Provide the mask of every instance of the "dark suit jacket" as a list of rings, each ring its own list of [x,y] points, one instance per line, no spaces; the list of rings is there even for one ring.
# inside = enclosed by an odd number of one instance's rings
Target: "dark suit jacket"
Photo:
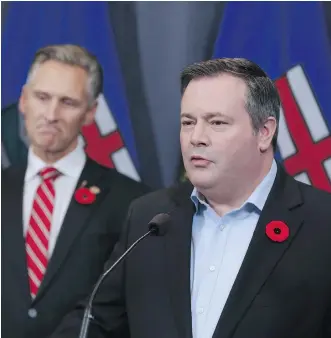
[[[36,298],[32,301],[29,292],[22,218],[22,207],[24,175],[26,167],[18,168],[13,166],[2,172],[2,250],[1,254],[2,264],[2,338],[42,338],[50,335],[66,313],[72,309],[79,299],[87,296],[103,269],[104,264],[108,258],[117,240],[131,201],[149,190],[146,187],[120,174],[114,170],[103,167],[88,158],[78,183],[78,187],[84,179],[91,185],[98,186],[101,191],[97,196],[96,201],[90,205],[84,205],[77,203],[73,198],[68,209],[52,256],[48,266],[47,271]]]
[[[245,258],[214,333],[214,338],[331,338],[331,195],[296,181],[279,168],[275,183],[264,207]],[[129,327],[132,338],[191,338],[190,273],[191,224],[194,210],[189,198],[193,186],[185,185],[150,194],[135,201],[130,208],[128,220],[120,241],[113,252],[112,262],[130,244],[146,231],[147,224],[154,215],[161,212],[169,212],[172,218],[167,234],[163,237],[148,237],[105,282],[95,300],[93,311],[95,318],[90,327],[90,338],[105,337],[104,331],[114,333],[109,337],[117,337],[116,332]],[[78,336],[82,313],[82,309],[78,306],[63,322],[52,338],[73,338]],[[266,225],[273,220],[280,220],[286,223],[291,231],[287,241],[279,243],[271,241],[265,234]]]

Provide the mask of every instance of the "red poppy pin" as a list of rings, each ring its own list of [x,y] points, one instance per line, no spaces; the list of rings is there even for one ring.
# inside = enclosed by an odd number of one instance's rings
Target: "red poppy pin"
[[[97,195],[100,191],[99,187],[93,186],[89,188],[86,187],[87,183],[86,181],[83,181],[80,187],[76,190],[74,195],[75,199],[78,203],[87,205],[88,204],[92,204],[96,199],[96,193]]]
[[[284,222],[280,221],[272,221],[266,225],[266,234],[272,241],[277,242],[282,242],[286,240],[289,236],[289,229],[288,227]]]

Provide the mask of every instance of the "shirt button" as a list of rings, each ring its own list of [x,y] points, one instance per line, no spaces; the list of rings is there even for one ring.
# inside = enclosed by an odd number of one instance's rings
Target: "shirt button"
[[[200,309],[199,307],[197,311],[200,315],[201,314],[204,312],[204,308],[200,307]]]
[[[226,225],[224,224],[223,223],[220,227],[220,231],[223,231],[225,229]]]
[[[28,311],[28,316],[31,318],[36,318],[37,316],[37,310],[33,308],[30,308]]]
[[[213,265],[209,267],[209,270],[212,272],[216,270],[216,267]]]

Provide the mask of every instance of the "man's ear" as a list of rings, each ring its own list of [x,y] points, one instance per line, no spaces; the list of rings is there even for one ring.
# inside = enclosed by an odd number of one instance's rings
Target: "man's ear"
[[[27,85],[24,85],[22,88],[18,103],[18,107],[20,112],[21,112],[23,116],[25,116],[27,100],[27,89],[28,91]]]
[[[277,127],[277,122],[275,118],[273,117],[268,117],[268,118],[262,127],[260,128],[259,133],[259,148],[262,153],[267,151],[272,144],[272,141],[276,131]]]
[[[88,125],[92,124],[94,122],[96,111],[98,106],[98,102],[96,99],[93,104],[88,110],[85,116],[83,125],[85,126]]]

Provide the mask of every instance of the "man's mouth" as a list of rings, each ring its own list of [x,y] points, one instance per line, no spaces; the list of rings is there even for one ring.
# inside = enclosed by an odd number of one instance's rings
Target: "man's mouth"
[[[193,155],[192,157],[191,155],[191,161],[194,165],[199,166],[205,166],[209,163],[211,162],[207,159],[201,156],[197,155]]]

